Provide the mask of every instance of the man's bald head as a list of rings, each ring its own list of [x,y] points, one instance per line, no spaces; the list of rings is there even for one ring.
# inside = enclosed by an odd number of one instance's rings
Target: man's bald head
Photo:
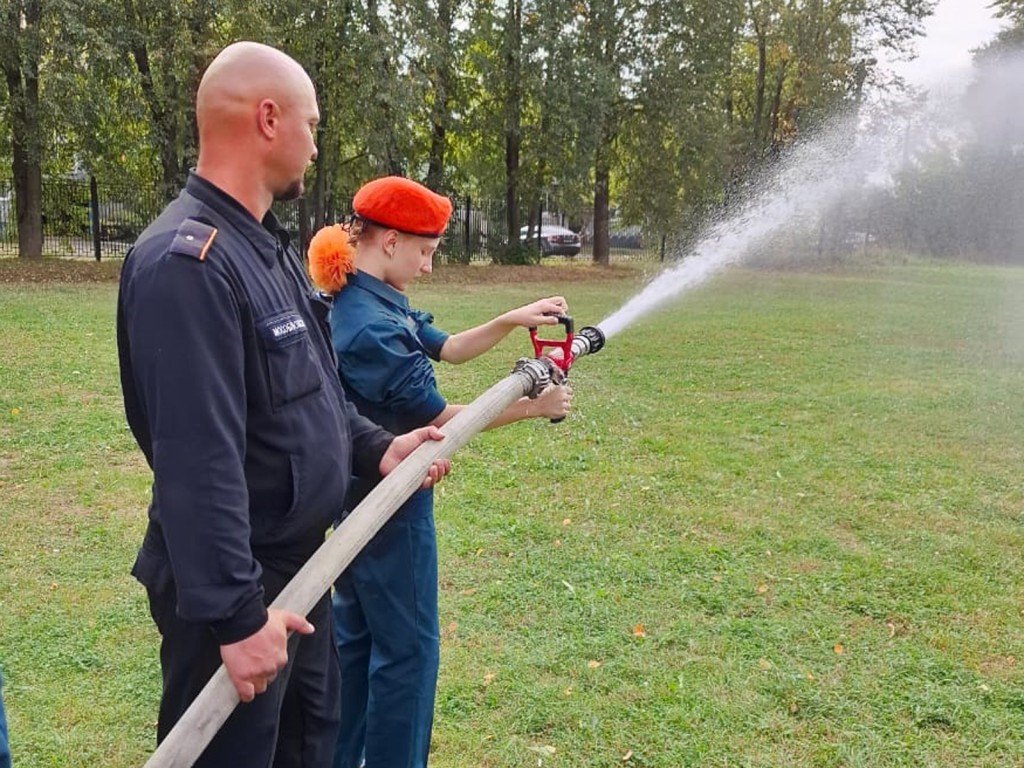
[[[205,72],[198,87],[196,113],[200,135],[224,121],[244,117],[262,100],[268,98],[283,103],[289,103],[312,89],[312,83],[300,64],[286,54],[272,47],[253,42],[238,42],[228,46],[217,55]]]
[[[316,154],[315,138],[319,115],[313,83],[299,63],[281,51],[255,42],[237,42],[223,49],[210,64],[203,76],[197,93],[196,116],[199,132],[198,174],[238,199],[259,218],[273,199],[290,199],[303,193],[305,171]]]

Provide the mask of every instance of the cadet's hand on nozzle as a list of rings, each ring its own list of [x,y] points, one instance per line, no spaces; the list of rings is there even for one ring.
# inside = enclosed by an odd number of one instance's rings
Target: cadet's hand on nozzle
[[[561,419],[569,414],[573,393],[572,387],[567,383],[566,384],[550,386],[543,390],[533,402],[530,408],[530,415],[552,419]]]
[[[250,702],[259,694],[263,693],[287,662],[287,638],[290,630],[310,635],[315,629],[305,618],[297,614],[276,609],[268,609],[268,620],[260,630],[240,641],[220,647],[222,662],[242,702]]]
[[[511,310],[504,315],[504,319],[511,324],[524,327],[533,327],[543,325],[552,325],[558,323],[557,316],[567,314],[568,308],[566,300],[560,295],[541,299],[530,304]]]
[[[381,460],[379,467],[381,475],[385,476],[395,469],[397,465],[423,443],[429,440],[444,440],[444,435],[437,426],[429,426],[417,429],[396,437],[388,448]],[[450,472],[451,464],[449,459],[436,459],[432,463],[422,484],[421,489],[429,488],[438,483],[446,475]]]

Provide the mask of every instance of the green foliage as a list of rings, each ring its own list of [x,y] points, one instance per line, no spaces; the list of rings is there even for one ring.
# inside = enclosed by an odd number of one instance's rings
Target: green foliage
[[[612,205],[625,223],[641,225],[655,236],[679,226],[724,197],[727,184],[755,169],[766,155],[807,132],[838,109],[855,102],[874,65],[865,47],[867,40],[898,49],[907,45],[932,4],[850,0],[816,3],[650,0],[511,0],[431,0],[419,3],[376,0],[53,0],[44,4],[39,28],[40,116],[33,132],[50,176],[84,169],[103,181],[126,180],[170,194],[196,159],[192,101],[201,71],[220,47],[235,39],[255,39],[282,47],[308,68],[322,103],[315,183],[309,185],[317,216],[340,210],[354,189],[371,176],[398,172],[429,181],[443,191],[490,199],[513,199],[513,209],[574,209],[591,206],[608,178]],[[0,96],[0,169],[10,163],[11,106],[6,93]],[[16,51],[17,14],[4,15],[4,51]]]
[[[520,265],[539,264],[541,260],[541,254],[539,248],[534,244],[520,243],[500,243],[489,246],[488,250],[492,263],[502,265]]]

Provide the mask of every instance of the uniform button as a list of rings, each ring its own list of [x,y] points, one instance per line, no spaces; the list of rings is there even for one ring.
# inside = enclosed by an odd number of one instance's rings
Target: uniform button
[[[185,239],[188,241],[190,241],[194,240],[194,236],[190,235],[186,235]]]

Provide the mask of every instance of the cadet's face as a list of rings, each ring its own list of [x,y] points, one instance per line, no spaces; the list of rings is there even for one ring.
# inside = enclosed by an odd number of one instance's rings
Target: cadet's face
[[[394,252],[390,260],[389,283],[398,290],[404,291],[411,282],[421,274],[429,274],[432,270],[432,258],[438,247],[441,238],[429,238],[399,233],[395,243]]]
[[[306,81],[290,102],[284,107],[282,116],[281,151],[283,155],[282,168],[282,189],[275,197],[280,200],[291,200],[300,197],[305,191],[304,180],[307,169],[317,156],[317,150],[315,141],[319,115],[315,92],[311,82]]]

